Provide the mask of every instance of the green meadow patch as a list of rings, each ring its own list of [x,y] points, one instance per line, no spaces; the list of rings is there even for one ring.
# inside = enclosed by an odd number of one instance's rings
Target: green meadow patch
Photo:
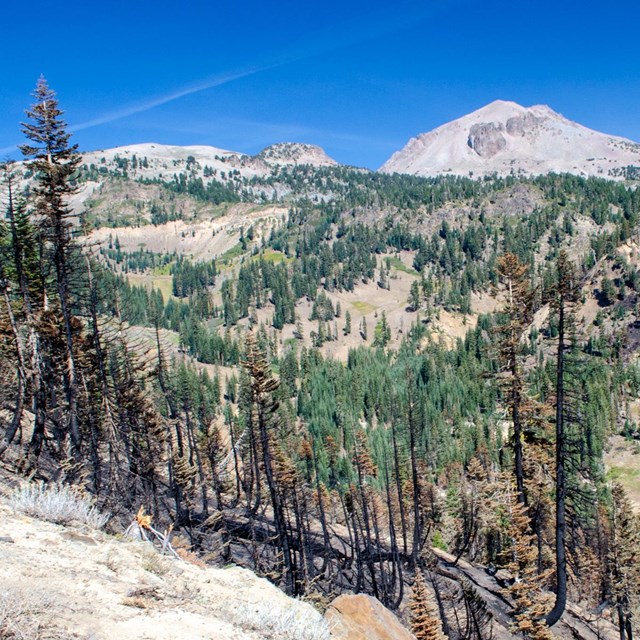
[[[620,483],[628,493],[630,497],[636,504],[640,504],[640,469],[634,467],[620,466],[611,467],[607,473],[607,479]]]
[[[363,315],[366,315],[376,310],[376,307],[366,302],[362,301],[355,301],[350,304]]]
[[[275,264],[283,263],[290,263],[293,258],[289,258],[282,252],[270,249],[265,249],[263,252],[256,256],[256,259],[261,259],[267,262]]]
[[[240,256],[244,253],[241,243],[238,243],[217,258],[216,261],[221,264],[228,264]]]
[[[411,275],[418,276],[418,272],[414,269],[405,265],[400,258],[394,256],[388,259],[390,266],[394,269]]]

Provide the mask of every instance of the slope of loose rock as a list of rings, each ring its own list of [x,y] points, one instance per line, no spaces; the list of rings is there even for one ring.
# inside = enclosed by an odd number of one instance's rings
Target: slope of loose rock
[[[88,152],[82,155],[82,162],[89,167],[93,166],[97,169],[118,170],[133,179],[149,179],[172,180],[175,174],[185,173],[206,180],[212,178],[219,180],[234,172],[245,178],[269,176],[275,166],[286,166],[303,164],[321,167],[339,164],[327,155],[319,146],[297,143],[281,143],[270,146],[254,156],[204,145],[180,146],[163,145],[156,143],[144,143]]]
[[[498,100],[472,113],[411,139],[404,148],[393,154],[380,170],[386,173],[406,173],[421,176],[431,176],[444,174],[481,176],[490,174],[507,175],[512,173],[537,175],[552,172],[611,178],[623,178],[626,166],[640,166],[640,145],[627,139],[597,132],[569,120],[545,105],[537,105],[527,108],[512,102]]]
[[[287,166],[299,164],[310,165],[318,167],[327,166],[338,166],[337,162],[327,155],[321,147],[314,145],[299,143],[279,143],[270,146],[261,151],[256,157],[271,165]]]

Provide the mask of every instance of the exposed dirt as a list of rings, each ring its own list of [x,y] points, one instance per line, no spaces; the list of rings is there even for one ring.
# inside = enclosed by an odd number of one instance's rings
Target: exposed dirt
[[[605,454],[604,459],[608,476],[611,480],[619,482],[625,489],[634,506],[635,511],[640,513],[640,442],[630,442],[621,436],[617,435],[611,437],[609,441],[609,447]]]
[[[31,612],[47,630],[47,634],[32,637],[75,638],[101,640],[120,638],[144,638],[158,640],[249,640],[283,637],[265,629],[270,619],[287,616],[293,610],[296,616],[310,623],[318,622],[321,616],[311,606],[289,598],[276,587],[247,570],[236,567],[221,569],[199,566],[160,555],[149,543],[130,541],[93,530],[61,526],[15,513],[3,498],[0,505],[0,591]]]
[[[158,253],[175,253],[199,260],[209,260],[223,255],[238,244],[241,230],[254,226],[259,238],[269,232],[274,224],[279,224],[288,210],[278,206],[264,206],[240,204],[229,207],[226,212],[217,217],[193,220],[188,222],[178,220],[159,225],[146,225],[138,227],[103,227],[92,232],[86,240],[89,245],[106,246],[117,238],[123,251],[134,252],[143,249]]]

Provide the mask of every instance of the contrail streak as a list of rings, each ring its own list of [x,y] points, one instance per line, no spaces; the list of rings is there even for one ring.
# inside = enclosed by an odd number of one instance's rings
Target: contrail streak
[[[127,107],[70,127],[74,132],[109,123],[144,112],[186,96],[227,84],[235,80],[249,76],[346,46],[370,39],[388,32],[404,28],[426,18],[439,8],[438,4],[423,6],[418,9],[407,10],[415,3],[409,2],[404,8],[391,17],[385,12],[370,17],[368,21],[360,21],[356,24],[344,25],[339,29],[317,33],[289,51],[273,55],[270,62],[255,66],[239,71],[215,76],[174,92]],[[15,149],[11,147],[6,149],[0,149],[0,154]]]
[[[98,117],[69,127],[69,131],[75,132],[102,125],[111,123],[130,116],[148,111],[154,108],[187,96],[230,83],[235,80],[259,73],[284,64],[284,62],[278,62],[272,64],[254,67],[239,71],[215,76],[186,87],[158,97],[125,107]],[[17,150],[18,144],[0,148],[0,156],[13,153]]]
[[[391,17],[386,11],[376,13],[366,20],[319,32],[307,37],[289,50],[273,54],[270,61],[238,71],[215,76],[157,98],[141,102],[70,127],[70,131],[78,131],[109,123],[134,115],[139,114],[189,95],[227,84],[232,81],[305,59],[376,37],[385,33],[402,29],[424,19],[440,9],[439,3],[423,6],[411,0],[400,7]],[[6,150],[0,149],[0,154],[14,148]]]
[[[230,83],[236,80],[344,47],[368,40],[392,31],[400,30],[423,20],[442,9],[446,5],[438,2],[420,6],[413,0],[400,5],[391,16],[386,11],[373,13],[368,19],[315,33],[288,51],[273,55],[270,63],[250,67],[242,70],[219,75],[205,79],[195,84],[176,90],[165,95],[127,106],[87,121],[69,127],[70,131],[75,132],[110,123],[144,112],[187,96]],[[0,149],[0,156],[13,153],[17,150],[17,144]],[[454,0],[454,4],[464,3],[466,0]]]
[[[277,66],[277,63],[230,73],[210,78],[193,85],[147,101],[132,105],[85,122],[71,126],[70,130],[74,132],[109,123],[140,113],[144,112],[186,96],[227,84],[235,80],[262,72]]]
[[[17,150],[18,146],[17,144],[11,146],[0,148],[0,156],[4,156],[13,152]]]

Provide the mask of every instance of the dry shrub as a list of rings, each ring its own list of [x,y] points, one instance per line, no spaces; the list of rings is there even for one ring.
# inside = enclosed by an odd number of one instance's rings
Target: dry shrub
[[[229,622],[243,629],[255,631],[265,637],[280,640],[330,640],[330,630],[329,625],[325,619],[309,605],[293,599],[289,607],[275,606],[271,603],[266,602],[250,603],[239,603],[235,604],[228,602],[221,606],[219,610]]]
[[[99,512],[92,500],[76,488],[66,485],[55,484],[49,486],[41,482],[34,484],[25,484],[14,492],[10,499],[10,503],[13,508],[33,517],[60,524],[69,524],[74,522],[98,529],[103,528],[110,517]]]
[[[4,593],[0,595],[0,640],[35,640],[40,638],[40,623],[29,608],[25,607],[24,602],[12,593]]]
[[[179,558],[188,563],[196,566],[200,568],[206,568],[207,566],[206,562],[202,560],[199,556],[187,549],[183,548],[177,548],[176,552]]]
[[[27,593],[13,590],[0,592],[0,640],[69,640],[78,636],[56,629],[52,621],[52,603],[45,594],[31,591]]]
[[[122,599],[122,605],[140,609],[147,609],[151,606],[149,601],[144,598],[140,596],[134,596],[132,597],[126,597]]]
[[[171,567],[164,557],[160,556],[155,549],[150,549],[143,554],[141,566],[144,570],[159,577],[163,577],[170,571]]]

